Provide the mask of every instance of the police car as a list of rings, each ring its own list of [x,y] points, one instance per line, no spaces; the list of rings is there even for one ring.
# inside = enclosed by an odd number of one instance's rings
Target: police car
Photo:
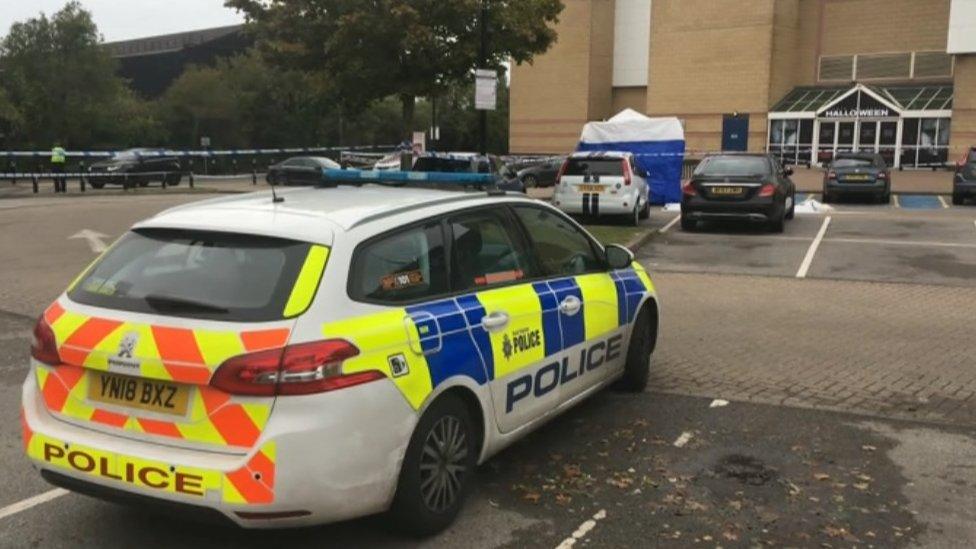
[[[168,210],[137,224],[73,282],[41,315],[34,330],[30,373],[23,387],[22,429],[25,451],[44,479],[56,485],[102,498],[184,508],[199,516],[213,514],[244,527],[267,528],[330,522],[385,511],[403,531],[421,535],[435,533],[452,522],[470,486],[474,467],[555,416],[612,382],[635,392],[644,389],[658,327],[658,306],[652,280],[625,247],[601,245],[576,223],[551,206],[517,195],[364,185],[326,189],[302,188],[209,200]]]
[[[633,153],[612,151],[574,152],[564,161],[556,178],[552,202],[557,208],[567,213],[594,217],[609,215],[622,216],[632,225],[638,225],[640,220],[648,218],[650,213],[648,174],[637,165]]]

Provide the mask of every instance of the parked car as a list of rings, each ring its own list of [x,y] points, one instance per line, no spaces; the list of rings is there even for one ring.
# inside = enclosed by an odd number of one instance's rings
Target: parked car
[[[525,185],[516,177],[507,171],[501,159],[494,155],[483,155],[471,152],[450,152],[446,153],[432,152],[427,152],[418,156],[413,163],[412,171],[419,172],[464,173],[474,173],[493,174],[497,189],[525,193]]]
[[[596,217],[607,215],[624,216],[630,224],[635,225],[650,216],[648,174],[636,165],[633,154],[628,152],[601,151],[573,153],[565,160],[557,176],[552,201],[555,206],[566,213]]]
[[[958,162],[954,178],[952,200],[954,205],[962,205],[966,198],[976,198],[976,145],[969,150],[964,158]]]
[[[881,203],[889,203],[891,196],[891,177],[890,170],[881,154],[866,152],[844,152],[836,155],[825,173],[823,183],[823,202],[830,202],[843,195],[871,196]]]
[[[790,177],[793,172],[792,168],[785,167],[769,154],[723,153],[705,157],[693,173],[691,179],[682,185],[681,222],[682,230],[689,231],[695,230],[700,221],[719,220],[739,220],[766,224],[772,232],[784,231],[785,220],[794,218],[795,202],[795,186]]]
[[[290,158],[269,167],[266,177],[269,184],[276,185],[313,185],[322,182],[322,169],[340,169],[340,164],[326,157],[301,156]]]
[[[145,187],[152,182],[164,182],[171,186],[178,185],[182,178],[182,170],[179,157],[162,149],[134,148],[116,153],[111,157],[105,160],[93,163],[88,170],[89,175],[86,179],[87,184],[96,189],[100,189],[109,184],[118,185],[136,185]]]
[[[528,188],[538,187],[540,188],[553,186],[560,168],[565,160],[565,157],[555,157],[546,159],[540,162],[518,169],[517,174],[518,179]]]

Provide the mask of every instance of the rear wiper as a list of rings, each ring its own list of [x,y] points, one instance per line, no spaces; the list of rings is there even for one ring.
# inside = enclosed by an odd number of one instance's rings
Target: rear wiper
[[[152,295],[147,295],[143,299],[153,309],[161,312],[166,311],[199,312],[206,313],[227,314],[229,310],[219,306],[202,302],[168,296]]]

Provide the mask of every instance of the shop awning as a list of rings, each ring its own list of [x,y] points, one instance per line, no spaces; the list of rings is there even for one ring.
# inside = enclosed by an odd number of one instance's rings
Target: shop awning
[[[892,103],[903,111],[947,110],[952,108],[953,85],[913,85],[887,86],[861,85],[884,99]],[[796,87],[772,108],[770,112],[811,113],[819,112],[826,106],[857,88],[845,85],[844,87]]]

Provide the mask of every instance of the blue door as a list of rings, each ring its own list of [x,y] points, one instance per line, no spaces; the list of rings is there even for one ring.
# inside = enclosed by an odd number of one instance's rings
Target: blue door
[[[722,151],[746,151],[748,146],[749,117],[748,114],[726,114],[723,118],[723,126]]]

